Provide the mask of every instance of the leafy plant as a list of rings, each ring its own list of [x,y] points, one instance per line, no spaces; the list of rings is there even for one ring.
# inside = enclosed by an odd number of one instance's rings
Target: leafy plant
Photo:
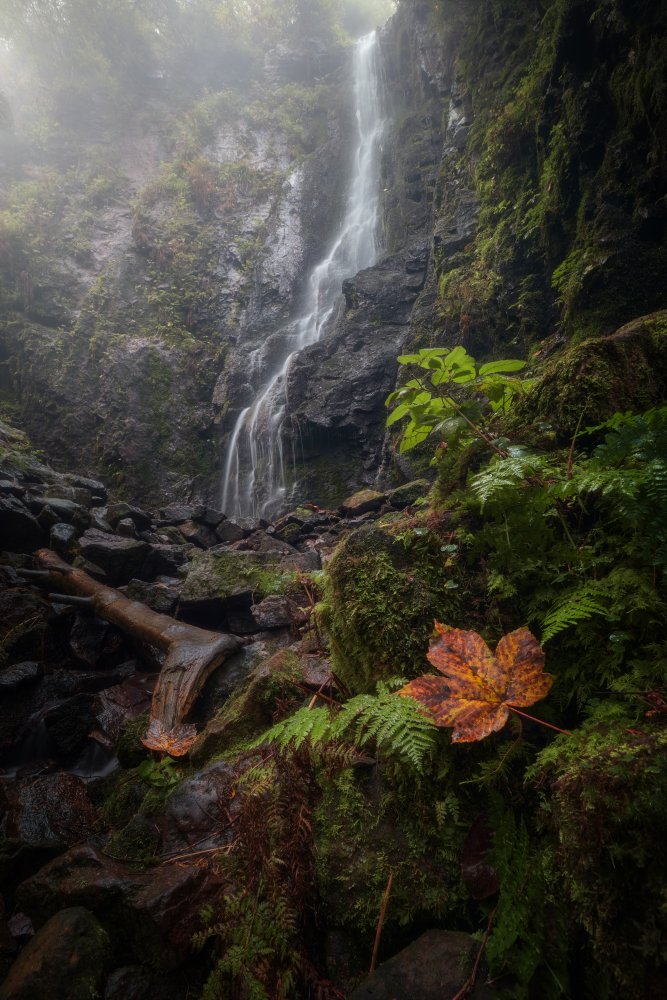
[[[409,418],[401,439],[400,452],[407,452],[421,443],[433,432],[440,432],[447,440],[457,442],[477,437],[498,451],[504,453],[487,433],[489,421],[487,413],[490,408],[491,417],[508,412],[516,395],[523,392],[530,383],[515,377],[514,373],[524,370],[526,362],[518,360],[501,360],[479,365],[461,346],[453,348],[424,348],[417,353],[398,356],[399,364],[417,366],[429,374],[411,379],[387,398],[386,405],[394,408],[387,421],[387,426],[391,426],[405,417]]]
[[[177,785],[181,779],[181,775],[173,759],[169,757],[165,757],[158,761],[151,759],[146,759],[136,768],[138,776],[156,788],[163,789],[170,789]]]
[[[475,632],[450,627],[436,622],[437,638],[432,642],[427,658],[442,676],[423,676],[412,681],[398,692],[402,697],[413,699],[423,707],[438,727],[453,727],[452,742],[470,742],[480,740],[504,727],[511,711],[517,711],[517,707],[528,707],[547,695],[554,679],[543,671],[544,654],[538,642],[528,629],[522,627],[499,640],[494,656],[480,635]]]
[[[400,700],[395,697],[391,685],[379,681],[376,694],[360,694],[334,708],[326,707],[303,708],[288,718],[278,723],[256,741],[256,745],[275,743],[282,747],[297,750],[305,744],[328,763],[333,751],[338,761],[349,766],[359,760],[355,750],[371,747],[403,760],[419,772],[433,749],[435,737],[435,726],[413,702]],[[340,753],[340,743],[346,744],[354,752]]]

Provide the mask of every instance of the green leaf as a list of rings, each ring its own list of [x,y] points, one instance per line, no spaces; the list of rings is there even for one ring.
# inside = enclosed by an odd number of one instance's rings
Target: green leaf
[[[479,375],[484,376],[489,374],[502,373],[508,373],[523,370],[526,366],[526,361],[506,359],[492,362],[482,365],[479,370]]]
[[[396,423],[399,420],[410,412],[409,404],[403,403],[396,407],[387,419],[386,426],[389,427]]]
[[[416,426],[413,420],[407,427],[400,445],[400,453],[404,453],[414,448],[425,440],[431,432],[431,425]]]

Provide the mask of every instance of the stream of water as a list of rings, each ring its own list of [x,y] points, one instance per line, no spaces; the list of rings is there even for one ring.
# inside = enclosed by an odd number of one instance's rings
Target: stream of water
[[[259,390],[252,404],[241,412],[230,437],[224,468],[221,505],[226,514],[240,516],[276,516],[287,499],[286,455],[285,451],[288,371],[295,355],[321,338],[340,298],[342,281],[374,263],[378,253],[377,234],[379,191],[378,155],[383,126],[380,98],[377,36],[374,32],[357,41],[353,64],[355,113],[357,132],[344,216],[327,256],[314,267],[308,276],[303,311],[282,332],[283,356],[265,373]],[[258,363],[259,351],[249,358],[249,368]],[[296,449],[291,448],[289,458],[294,463]]]

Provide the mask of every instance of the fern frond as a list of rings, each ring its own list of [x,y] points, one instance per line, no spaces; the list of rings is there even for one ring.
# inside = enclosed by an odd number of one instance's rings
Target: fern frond
[[[583,621],[589,620],[598,615],[606,616],[608,612],[608,607],[588,595],[585,587],[578,589],[556,605],[546,614],[543,620],[543,629],[541,639],[542,645],[564,630]]]

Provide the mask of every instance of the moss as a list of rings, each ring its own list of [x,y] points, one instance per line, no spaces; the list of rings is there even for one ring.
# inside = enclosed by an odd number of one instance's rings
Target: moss
[[[415,780],[415,776],[397,770],[382,772],[375,770],[368,772],[350,770],[324,784],[322,797],[314,816],[315,856],[319,890],[323,899],[327,925],[349,931],[367,953],[371,953],[378,915],[389,872],[393,872],[391,900],[383,933],[383,946],[389,954],[401,947],[403,930],[421,922],[427,926],[454,919],[461,923],[461,906],[466,894],[461,884],[458,858],[463,837],[458,800],[440,780],[436,802]]]
[[[450,576],[441,551],[441,539],[424,528],[411,529],[405,521],[406,532],[401,536],[399,524],[393,526],[394,537],[380,527],[360,528],[341,544],[328,565],[322,619],[330,638],[334,670],[354,692],[370,689],[379,677],[390,675],[413,676],[422,669],[434,617],[443,615],[443,620],[451,621],[459,601],[446,587]]]
[[[609,418],[616,412],[642,411],[664,400],[667,392],[667,312],[660,312],[635,320],[610,337],[592,339],[568,349],[546,365],[542,376],[538,383],[517,408],[520,417],[549,422],[559,433],[571,436],[579,425],[583,428]]]
[[[297,705],[303,696],[297,685],[302,676],[302,669],[297,655],[291,650],[282,650],[255,668],[247,682],[232,694],[215,716],[208,723],[190,752],[190,757],[195,764],[207,763],[222,755],[237,754],[240,748],[270,727],[274,719],[277,706],[290,702]]]
[[[667,734],[662,726],[645,719],[638,724],[624,709],[603,707],[574,736],[560,737],[538,757],[529,774],[543,792],[543,822],[557,837],[556,859],[575,918],[586,931],[595,962],[595,995],[604,998],[621,995],[637,1000],[659,994],[666,972],[663,945],[667,929],[663,892],[667,875],[663,845],[667,813]]]
[[[197,600],[228,599],[250,593],[259,599],[270,594],[281,594],[296,579],[296,571],[269,553],[260,553],[229,551],[196,552],[192,559],[182,593],[184,599],[190,601]]]

